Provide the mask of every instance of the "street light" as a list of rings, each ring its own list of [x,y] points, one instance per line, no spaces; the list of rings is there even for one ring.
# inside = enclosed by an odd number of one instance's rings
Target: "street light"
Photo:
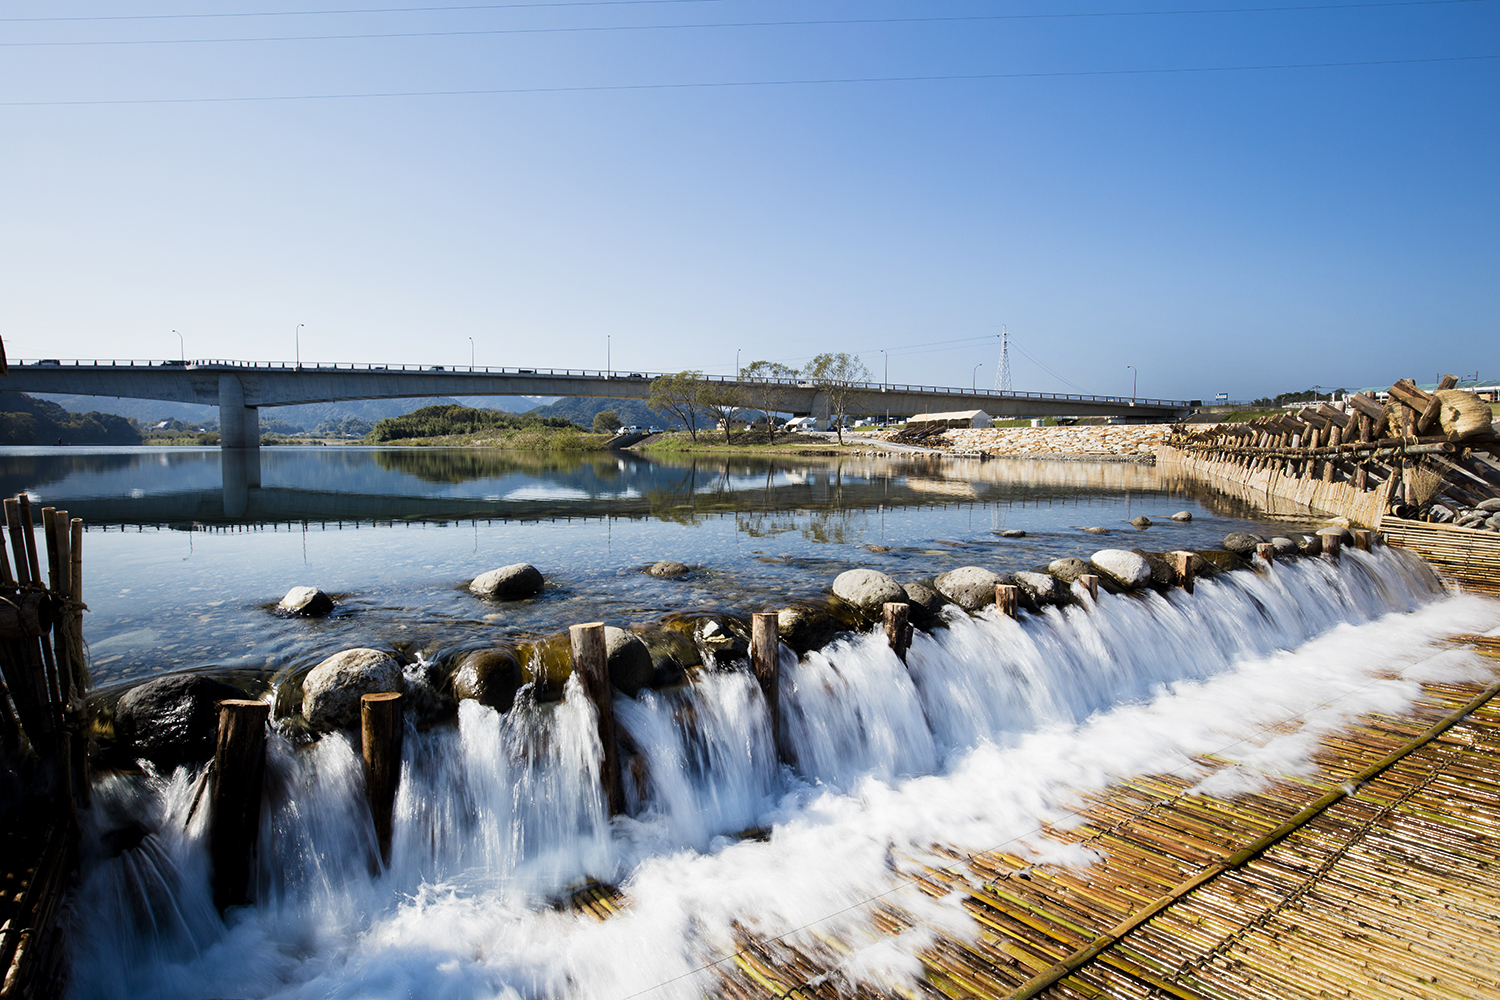
[[[741,349],[736,349],[736,358],[734,375],[737,382],[740,378],[740,368],[739,363],[740,359]]]
[[[885,348],[881,350],[883,358],[884,365],[883,392],[887,388],[889,383],[888,358],[888,352]]]
[[[605,379],[609,378],[612,370],[611,347],[611,335],[607,334],[606,339],[607,354]]]
[[[1132,365],[1127,365],[1128,369],[1132,370],[1133,375],[1132,388],[1132,405],[1136,402],[1137,396],[1138,370]]]
[[[472,335],[468,338],[471,346],[471,366],[470,364],[471,371],[474,367],[475,362],[474,345],[474,341]]]
[[[971,373],[971,391],[977,391],[977,372],[978,368],[983,366],[982,362],[975,365]]]
[[[171,331],[179,337],[180,349],[180,359],[185,362],[185,348],[182,335],[175,330]]]
[[[294,335],[296,348],[296,366],[297,370],[301,370],[300,357],[300,330],[305,324],[298,323],[294,331]]]

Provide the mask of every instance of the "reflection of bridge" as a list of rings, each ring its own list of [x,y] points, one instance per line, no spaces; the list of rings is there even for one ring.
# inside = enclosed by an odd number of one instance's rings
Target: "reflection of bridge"
[[[92,526],[161,526],[187,528],[245,525],[635,518],[688,521],[704,516],[801,510],[824,512],[979,504],[1025,498],[1044,504],[1092,495],[1099,483],[1076,482],[1079,470],[1071,463],[1038,463],[1041,467],[997,475],[998,463],[940,461],[924,457],[787,463],[763,460],[681,460],[672,464],[625,456],[580,456],[568,461],[530,462],[495,453],[286,448],[248,451],[140,451],[27,456],[0,479],[0,494],[31,490],[42,504],[63,508]],[[1149,488],[1152,469],[1113,465],[1103,472],[1123,478],[1114,488]],[[264,460],[271,485],[258,486]]]
[[[182,361],[25,361],[12,366],[0,388],[31,392],[145,398],[219,406],[223,448],[256,448],[259,444],[259,407],[359,399],[453,396],[576,396],[646,400],[654,374],[555,369],[334,364],[302,365],[214,360]],[[1182,401],[1103,396],[1008,392],[870,382],[856,387],[857,396],[847,413],[907,415],[981,408],[992,416],[1124,416],[1144,420],[1172,419],[1187,415],[1192,404]],[[776,386],[781,411],[827,419],[830,414],[828,391],[811,383],[788,380]],[[751,389],[757,384],[709,375],[710,380]]]

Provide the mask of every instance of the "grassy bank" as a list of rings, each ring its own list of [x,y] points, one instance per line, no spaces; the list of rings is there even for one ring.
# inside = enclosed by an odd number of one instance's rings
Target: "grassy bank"
[[[393,448],[416,447],[460,447],[523,451],[586,452],[606,450],[608,436],[589,433],[573,428],[524,428],[480,431],[476,432],[374,441],[365,440],[362,444]]]
[[[777,436],[774,442],[768,442],[762,432],[734,432],[727,442],[722,432],[700,432],[696,441],[686,432],[674,432],[655,436],[640,446],[640,450],[652,453],[735,454],[778,455],[832,454],[841,451],[837,439],[794,434]],[[842,448],[869,447],[864,443],[856,446],[846,438]]]

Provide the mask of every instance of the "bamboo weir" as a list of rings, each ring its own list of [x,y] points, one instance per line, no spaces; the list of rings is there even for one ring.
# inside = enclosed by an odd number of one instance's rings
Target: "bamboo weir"
[[[1409,715],[1370,715],[1351,727],[1321,736],[1314,773],[1233,798],[1197,793],[1200,776],[1145,775],[1126,781],[1080,806],[1076,823],[1046,830],[1048,836],[1094,853],[1098,860],[1088,868],[1043,864],[1004,850],[958,858],[945,867],[924,866],[914,883],[931,898],[960,894],[972,926],[967,934],[946,933],[919,953],[925,975],[916,988],[889,995],[852,982],[788,943],[743,933],[736,953],[717,964],[719,994],[741,1000],[899,996],[941,998],[1176,998],[1182,1000],[1315,997],[1464,998],[1500,995],[1500,958],[1493,947],[1500,930],[1500,708],[1492,685],[1429,684]],[[608,886],[590,883],[567,900],[576,912],[604,921],[630,905],[628,897]],[[897,906],[878,899],[866,903],[870,925],[892,938],[913,929],[913,919]],[[1469,636],[1454,640],[1500,658],[1500,639]],[[1198,760],[1208,770],[1228,766],[1224,760]]]

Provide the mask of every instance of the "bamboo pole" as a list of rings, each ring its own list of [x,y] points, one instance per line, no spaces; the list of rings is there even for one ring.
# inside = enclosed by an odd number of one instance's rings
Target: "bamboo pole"
[[[570,640],[574,669],[582,681],[586,694],[595,707],[597,730],[601,745],[600,779],[605,803],[609,814],[613,816],[624,812],[625,803],[613,714],[612,689],[608,673],[607,654],[603,623],[595,622],[570,626]]]
[[[219,702],[218,738],[213,763],[214,777],[209,824],[209,847],[213,870],[213,893],[216,906],[221,910],[247,902],[252,859],[256,851],[263,783],[266,730],[270,706],[263,702],[233,699]]]
[[[361,747],[366,796],[372,816],[382,864],[388,865],[390,860],[394,805],[400,781],[404,725],[402,709],[403,696],[398,692],[365,693],[361,699]]]

